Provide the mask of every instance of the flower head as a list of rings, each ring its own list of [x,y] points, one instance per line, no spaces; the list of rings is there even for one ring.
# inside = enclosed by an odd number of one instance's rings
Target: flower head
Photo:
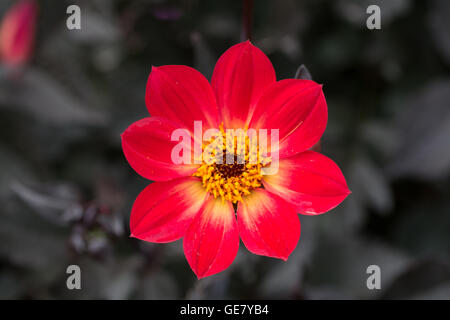
[[[2,20],[0,28],[0,58],[2,62],[14,66],[21,65],[27,62],[31,56],[34,42],[36,18],[38,9],[35,0],[22,0],[13,6],[5,15]]]
[[[151,116],[133,123],[122,135],[122,147],[128,162],[143,177],[155,181],[142,191],[133,205],[130,222],[132,236],[150,242],[170,242],[183,238],[184,251],[188,262],[198,278],[209,276],[224,270],[231,264],[237,254],[240,237],[249,251],[256,254],[287,260],[300,238],[300,222],[297,214],[317,215],[329,211],[345,199],[350,192],[340,169],[331,159],[309,149],[322,137],[327,121],[327,108],[321,85],[309,80],[288,79],[277,81],[272,64],[262,51],[247,41],[233,46],[222,55],[215,66],[211,83],[197,71],[187,66],[173,65],[153,67],[148,80],[146,92],[146,105]],[[181,142],[174,133],[181,128],[186,133]],[[181,149],[186,161],[173,161]],[[203,135],[198,132],[197,123],[202,123]],[[271,144],[261,143],[265,140]]]

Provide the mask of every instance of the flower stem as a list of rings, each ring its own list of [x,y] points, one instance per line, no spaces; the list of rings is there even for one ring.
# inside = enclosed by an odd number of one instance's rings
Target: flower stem
[[[251,40],[252,26],[253,5],[253,0],[243,0],[243,6],[242,27],[242,32],[241,37],[242,41]]]

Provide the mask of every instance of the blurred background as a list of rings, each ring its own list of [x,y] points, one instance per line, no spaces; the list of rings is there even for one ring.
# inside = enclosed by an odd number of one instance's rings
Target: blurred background
[[[132,122],[147,116],[144,98],[146,81],[152,65],[183,64],[195,67],[210,79],[216,59],[228,48],[242,39],[242,1],[220,1],[108,0],[64,1],[38,0],[39,13],[36,20],[34,50],[19,63],[3,58],[0,73],[0,299],[215,299],[226,298],[321,299],[450,299],[450,1],[376,0],[312,0],[254,1],[252,41],[271,58],[279,79],[293,77],[300,64],[306,65],[315,81],[323,84],[329,111],[328,127],[322,140],[322,152],[335,160],[342,169],[353,193],[337,208],[321,216],[301,216],[302,234],[298,246],[287,262],[250,254],[242,243],[236,261],[223,273],[198,281],[183,256],[182,241],[169,244],[153,244],[129,238],[128,220],[132,204],[138,194],[149,182],[137,175],[128,165],[121,150],[120,135]],[[71,263],[81,266],[82,290],[68,290],[66,269]],[[81,30],[68,30],[66,8],[73,3],[81,7]],[[381,267],[381,290],[368,290],[366,268],[373,263]],[[366,9],[372,3],[381,7],[381,30],[368,30]],[[0,19],[19,1],[2,0],[0,6]]]

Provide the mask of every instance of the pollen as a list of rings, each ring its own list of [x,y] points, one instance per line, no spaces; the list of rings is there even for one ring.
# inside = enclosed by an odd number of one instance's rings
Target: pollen
[[[262,187],[261,181],[263,177],[261,173],[261,169],[270,164],[271,160],[266,154],[264,148],[259,148],[257,139],[249,136],[247,129],[233,130],[224,131],[223,124],[220,127],[220,133],[202,144],[202,163],[193,176],[198,177],[202,180],[203,187],[216,198],[220,198],[224,201],[228,201],[235,203],[243,200],[243,196],[250,194],[253,189]]]

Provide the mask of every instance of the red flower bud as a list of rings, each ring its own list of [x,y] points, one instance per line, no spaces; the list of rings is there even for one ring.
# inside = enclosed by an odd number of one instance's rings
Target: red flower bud
[[[30,59],[32,52],[34,41],[36,25],[36,19],[38,8],[36,2],[33,0],[23,0],[10,8],[3,17],[0,28],[0,58],[3,63],[15,66],[22,65]]]

